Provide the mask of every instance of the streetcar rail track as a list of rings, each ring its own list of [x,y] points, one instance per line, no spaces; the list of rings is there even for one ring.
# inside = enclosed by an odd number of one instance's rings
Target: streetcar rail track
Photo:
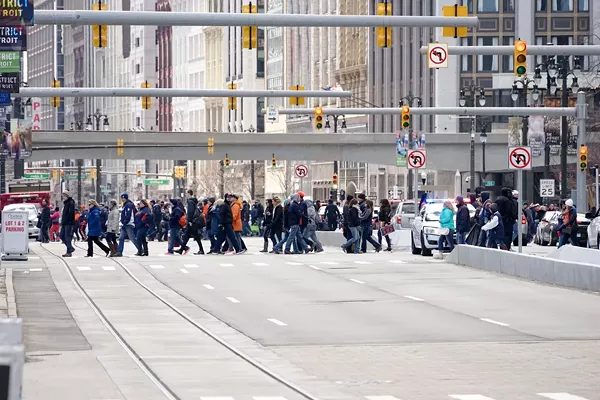
[[[120,261],[114,258],[107,258],[119,266],[137,284],[187,322],[238,357],[263,373],[272,379],[308,400],[320,400],[319,398],[265,366],[261,363],[230,344],[207,328],[200,324],[145,284],[126,266]],[[174,400],[180,400],[176,393],[164,383],[152,369],[142,359],[113,326],[76,278],[71,267],[63,257],[54,253],[40,244],[44,250],[61,261],[72,281],[82,295],[107,328],[129,355],[158,388],[164,393],[167,398]],[[149,271],[148,272],[155,280],[194,306],[205,312],[205,310],[193,301],[159,279]],[[81,250],[88,251],[75,243],[74,246]]]

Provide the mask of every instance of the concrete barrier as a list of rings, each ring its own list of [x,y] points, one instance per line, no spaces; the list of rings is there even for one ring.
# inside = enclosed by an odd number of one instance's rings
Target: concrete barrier
[[[323,245],[323,246],[340,247],[346,241],[341,230],[338,230],[333,232],[329,231],[318,231],[317,236]],[[398,230],[389,235],[392,241],[392,247],[395,249],[401,249],[410,247],[410,230]],[[377,232],[373,230],[373,236],[376,241],[377,239]],[[385,238],[382,244],[386,247]]]
[[[566,245],[549,254],[547,257],[559,260],[598,265],[600,265],[600,252],[596,249],[591,249],[579,247],[575,247],[571,245]]]
[[[594,264],[563,260],[492,249],[463,245],[459,245],[446,257],[446,261],[450,263],[515,276],[526,279],[572,288],[596,291],[600,291],[600,266]]]

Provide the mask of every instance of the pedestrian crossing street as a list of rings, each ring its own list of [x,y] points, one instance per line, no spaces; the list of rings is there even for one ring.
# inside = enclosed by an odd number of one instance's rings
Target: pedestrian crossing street
[[[594,399],[581,397],[570,393],[559,392],[557,393],[532,393],[526,398],[557,400],[596,400]],[[491,397],[481,394],[450,394],[444,398],[459,400],[514,400],[516,397]],[[408,398],[402,398],[391,395],[375,395],[371,396],[364,396],[364,399],[369,400],[412,400]],[[200,396],[199,400],[243,400],[240,398],[226,396],[204,397]],[[288,400],[286,397],[280,396],[252,396],[252,400]]]

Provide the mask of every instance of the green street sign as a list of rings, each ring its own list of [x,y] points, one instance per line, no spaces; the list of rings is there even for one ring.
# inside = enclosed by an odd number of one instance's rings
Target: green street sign
[[[29,179],[50,179],[50,173],[40,173],[30,172],[32,173],[25,172],[24,174],[24,178]]]
[[[21,72],[21,66],[20,57],[21,53],[18,51],[4,51],[0,53],[0,73],[17,72]]]
[[[144,179],[144,184],[147,185],[166,185],[170,184],[170,179]]]
[[[484,181],[484,186],[495,186],[495,181]]]
[[[65,175],[65,180],[69,181],[72,180],[76,180],[78,179],[78,175],[68,174],[69,175]],[[82,175],[81,178],[82,180],[86,180],[88,179],[88,175]]]

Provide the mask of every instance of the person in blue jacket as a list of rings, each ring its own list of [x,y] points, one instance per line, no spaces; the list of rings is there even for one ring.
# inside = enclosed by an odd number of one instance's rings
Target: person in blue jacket
[[[207,223],[210,227],[209,230],[207,225],[207,231],[209,231],[209,237],[211,245],[210,252],[207,254],[221,254],[219,246],[220,244],[219,238],[220,232],[220,226],[221,208],[224,202],[224,199],[215,199],[211,198],[213,205],[209,209],[207,219]],[[208,223],[210,220],[210,224]]]
[[[170,199],[171,205],[172,203],[172,208],[169,220],[169,230],[168,249],[166,255],[173,255],[176,242],[178,242],[180,238],[180,232],[182,228],[180,221],[181,218],[185,213],[181,200],[177,199]]]
[[[146,200],[141,200],[140,205],[139,211],[135,215],[134,219],[136,235],[136,239],[138,243],[138,251],[135,256],[148,256],[148,245],[147,236],[149,228],[153,225],[153,220],[151,210],[149,205]]]
[[[116,257],[122,257],[126,237],[132,242],[139,252],[142,252],[135,238],[134,230],[135,224],[134,220],[135,212],[135,207],[133,203],[129,198],[127,193],[121,194],[122,208],[120,220],[122,226],[121,227],[119,241]]]
[[[93,243],[100,247],[105,253],[107,257],[110,253],[110,249],[100,241],[100,237],[101,237],[103,233],[101,221],[101,212],[100,208],[98,204],[95,200],[89,200],[88,225],[88,234],[87,236],[88,248],[86,257],[93,257]]]

